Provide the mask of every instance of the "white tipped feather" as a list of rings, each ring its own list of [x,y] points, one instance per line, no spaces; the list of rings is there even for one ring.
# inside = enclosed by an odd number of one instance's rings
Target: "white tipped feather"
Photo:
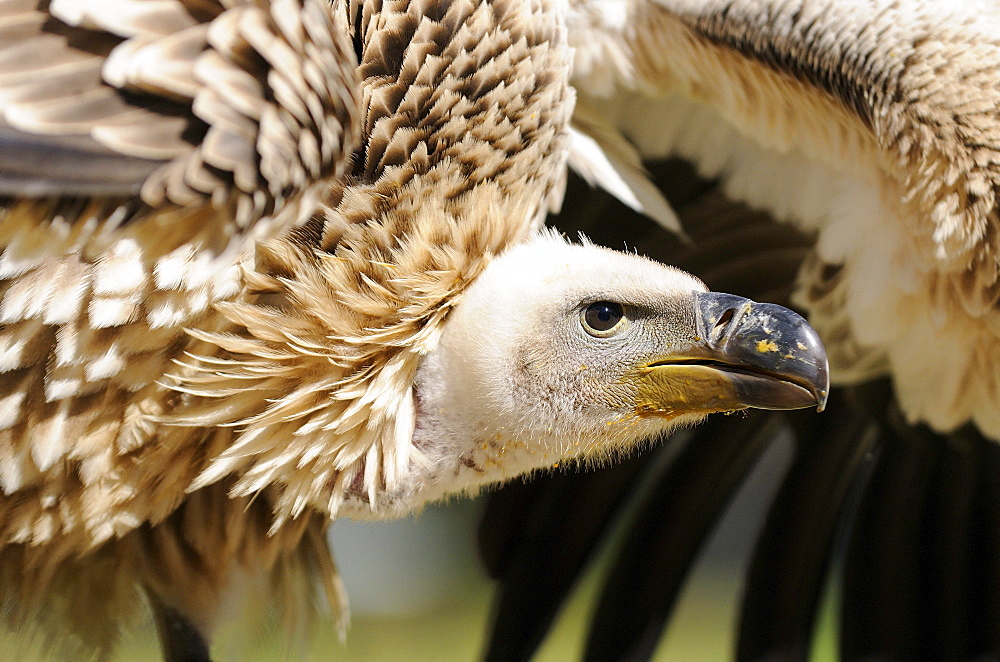
[[[386,445],[387,462],[385,464],[385,479],[387,488],[394,489],[409,467],[412,448],[412,443],[399,443],[403,440],[412,440],[416,422],[416,414],[414,402],[413,390],[412,386],[407,388],[404,395],[399,402],[392,436],[396,443],[391,443]]]
[[[31,456],[38,469],[43,472],[49,469],[52,465],[66,454],[72,441],[66,433],[67,413],[69,408],[65,402],[60,405],[56,415],[51,418],[44,430],[33,438],[31,445]]]
[[[116,243],[102,258],[96,265],[92,278],[93,291],[99,295],[111,295],[131,293],[143,287],[147,281],[148,275],[143,265],[143,251],[139,242],[133,239],[125,239]]]
[[[654,184],[650,180],[642,164],[637,150],[624,139],[619,132],[605,125],[578,109],[569,130],[570,136],[568,164],[591,185],[599,187],[607,191],[623,203],[636,211],[644,214],[682,238],[686,238],[678,216]]]
[[[29,466],[31,462],[24,453],[12,452],[8,451],[0,455],[0,491],[8,495],[13,494],[19,490],[26,481],[26,474],[30,471]]]
[[[20,410],[22,404],[27,394],[23,391],[14,393],[1,399],[0,400],[0,430],[7,429],[16,423]]]

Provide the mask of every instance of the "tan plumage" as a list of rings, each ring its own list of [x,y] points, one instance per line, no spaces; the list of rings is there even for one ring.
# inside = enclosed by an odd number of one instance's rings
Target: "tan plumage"
[[[316,13],[315,34],[283,31],[265,7],[164,3],[124,4],[121,16],[56,2],[47,13],[26,8],[32,3],[6,3],[4,54],[14,63],[5,70],[4,139],[20,147],[24,160],[4,159],[3,268],[4,426],[0,475],[6,495],[39,489],[36,513],[6,502],[2,538],[15,542],[43,542],[56,530],[79,535],[84,548],[126,531],[147,516],[146,505],[123,506],[137,495],[114,494],[106,475],[128,472],[127,453],[140,452],[150,434],[140,415],[158,412],[172,396],[156,382],[187,341],[183,327],[206,320],[214,302],[235,296],[241,285],[238,262],[255,240],[306,219],[325,180],[336,176],[354,140],[355,92],[347,42],[320,5],[292,3],[283,9]],[[319,51],[313,81],[300,80],[294,93],[281,78],[296,45],[304,58],[309,48]],[[50,47],[44,63],[18,56],[23,50]],[[62,513],[41,505],[47,490],[57,490]],[[76,161],[93,152],[103,155],[92,170]],[[278,106],[263,103],[269,95],[290,97]],[[43,198],[12,197],[23,190]],[[172,66],[157,66],[157,55]]]
[[[190,341],[183,328],[213,324],[213,303],[236,296],[242,288],[241,262],[252,256],[253,243],[307,220],[328,183],[340,177],[357,140],[359,113],[354,56],[344,28],[320,0],[257,3],[200,1],[45,3],[11,0],[0,4],[0,151],[4,156],[0,165],[0,371],[0,567],[0,598],[15,622],[33,617],[73,623],[86,646],[105,646],[117,628],[106,616],[122,608],[133,582],[117,585],[104,605],[91,605],[88,593],[110,566],[142,574],[128,549],[144,544],[161,549],[160,561],[175,554],[154,530],[119,539],[144,522],[161,520],[184,500],[190,467],[162,463],[175,457],[161,443],[150,420],[178,399],[161,377]],[[83,553],[88,560],[76,567],[63,562]],[[170,567],[147,566],[172,580]],[[185,508],[203,508],[200,496]]]
[[[689,269],[711,286],[790,300],[808,315],[829,349],[836,404],[814,421],[774,415],[691,434],[675,465],[659,475],[665,453],[645,468],[655,488],[631,489],[613,472],[545,483],[494,498],[483,531],[486,559],[500,582],[497,623],[486,659],[529,659],[594,548],[608,529],[621,539],[589,627],[585,659],[645,659],[664,652],[658,641],[691,584],[692,567],[722,515],[751,505],[734,495],[738,481],[763,468],[749,460],[737,470],[734,449],[769,448],[775,455],[791,439],[789,467],[770,465],[776,497],[755,507],[768,513],[741,568],[735,660],[806,659],[820,650],[814,635],[828,631],[832,603],[841,659],[971,659],[998,656],[997,489],[1000,430],[1000,254],[998,250],[1000,19],[997,2],[912,0],[585,0],[571,3],[567,23],[575,56],[572,83],[578,94],[570,164],[632,208],[650,212],[660,206],[637,170],[679,204],[677,212],[695,243],[684,248],[658,237],[605,197],[576,193],[561,225],[617,239],[608,222],[624,215],[622,232],[641,249]],[[624,516],[600,509],[607,502],[637,504]],[[525,514],[524,493],[543,501]],[[583,495],[608,495],[597,507]],[[652,214],[669,227],[670,215]],[[673,159],[691,164],[699,178]]]
[[[536,21],[524,24],[487,5],[459,2],[448,6],[439,22],[446,24],[464,15],[466,26],[451,37],[423,14],[432,8],[406,3],[384,7],[377,20],[413,36],[405,51],[398,80],[384,81],[383,65],[401,56],[374,26],[376,18],[363,16],[359,32],[368,39],[359,67],[366,80],[368,143],[359,180],[309,228],[316,243],[276,242],[262,246],[258,272],[250,286],[271,293],[262,303],[226,306],[222,314],[234,325],[204,339],[217,347],[216,355],[178,377],[179,387],[199,396],[173,415],[180,421],[240,424],[242,432],[195,482],[197,488],[232,473],[241,476],[233,492],[248,496],[271,484],[284,485],[276,505],[279,524],[311,505],[333,516],[346,486],[359,477],[370,493],[380,486],[390,492],[411,461],[420,462],[419,451],[411,448],[414,410],[412,384],[419,357],[433,345],[452,304],[465,285],[476,278],[491,256],[526,237],[548,211],[543,202],[560,175],[571,96],[564,82],[569,61],[556,20],[535,9]],[[448,52],[451,43],[477,43],[472,52]],[[440,70],[433,86],[420,80]]]
[[[766,314],[745,301],[716,311],[699,280],[652,263],[534,235],[547,212],[559,206],[571,148],[572,76],[586,78],[587,57],[574,61],[567,28],[588,10],[545,0],[325,3],[315,0],[252,3],[169,0],[131,0],[115,7],[57,1],[47,5],[16,1],[0,5],[0,56],[18,64],[0,76],[0,142],[25,152],[25,159],[2,159],[2,340],[0,472],[0,595],[8,622],[62,628],[65,645],[107,654],[120,623],[148,597],[171,656],[177,625],[208,636],[230,606],[256,604],[285,616],[288,631],[306,622],[317,573],[331,608],[344,601],[323,531],[336,514],[391,517],[433,498],[545,466],[553,458],[620,455],[651,435],[717,412],[753,406],[798,407],[825,400],[825,359],[817,341],[782,348],[760,339],[752,354],[808,364],[811,374],[781,381],[773,370],[741,376],[779,389],[775,402],[732,395],[697,402],[678,373],[718,386],[718,356],[686,353]],[[540,330],[571,328],[570,336],[502,334],[501,323],[445,333],[450,313],[467,295],[486,320],[493,292],[480,286],[489,267],[537,276],[551,315],[531,309]],[[582,109],[576,123],[628,171],[620,179],[636,206],[667,220],[671,214],[642,179],[638,160],[599,112]],[[634,355],[595,371],[565,350],[628,338],[635,328]],[[596,296],[624,297],[623,326],[585,332],[586,313]],[[532,351],[482,362],[462,341],[487,354],[494,336]],[[457,385],[434,382],[463,360],[482,372]],[[44,64],[22,54],[43,44],[55,54]],[[523,281],[513,304],[535,302]],[[111,597],[94,607],[95,589]]]
[[[106,652],[122,619],[138,605],[138,587],[159,607],[181,613],[203,633],[217,625],[220,606],[246,572],[267,578],[262,585],[300,626],[313,571],[320,572],[332,607],[343,601],[322,532],[351,481],[388,489],[419,452],[411,448],[413,379],[417,358],[435,338],[452,302],[492,255],[526,236],[558,198],[572,96],[566,81],[570,61],[560,17],[540,2],[434,4],[401,2],[329,9],[320,1],[244,4],[173,1],[103,5],[4,3],[0,55],[24,68],[4,73],[2,140],[25,151],[24,164],[5,159],[3,238],[4,429],[0,441],[0,595],[13,623],[39,623],[62,631],[62,643]],[[326,210],[282,239],[264,240],[254,258],[252,245],[304,220],[324,185]],[[359,122],[366,139],[349,175],[343,168]],[[54,52],[41,63],[20,56],[43,43]],[[356,92],[348,26],[361,57]],[[90,605],[94,586],[110,595],[100,606]],[[74,105],[82,91],[94,99],[84,112]]]
[[[572,82],[582,97],[576,115],[607,133],[621,132],[627,144],[645,159],[675,155],[694,160],[703,175],[724,178],[727,193],[817,235],[816,250],[801,270],[797,298],[828,344],[836,381],[851,383],[891,374],[908,420],[926,422],[944,432],[971,420],[987,435],[1000,440],[1000,371],[998,302],[1000,279],[996,210],[998,178],[997,15],[993,4],[952,6],[917,0],[898,3],[834,2],[673,1],[623,2],[574,4],[569,17],[571,44],[578,49]]]

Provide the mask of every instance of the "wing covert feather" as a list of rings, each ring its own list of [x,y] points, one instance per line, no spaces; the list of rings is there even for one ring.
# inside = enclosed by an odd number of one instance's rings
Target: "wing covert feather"
[[[1000,53],[1000,13],[994,4],[945,4],[919,0],[890,1],[844,0],[657,0],[605,3],[582,0],[572,3],[571,38],[577,48],[573,81],[581,99],[648,159],[673,155],[693,160],[702,176],[722,178],[727,194],[816,234],[815,250],[800,272],[796,298],[826,342],[835,381],[846,384],[891,375],[907,416],[945,432],[972,420],[988,437],[1000,438],[1000,351],[995,340],[1000,331],[1000,228],[997,213],[1000,188]],[[924,319],[948,321],[929,326]]]
[[[346,25],[324,0],[122,0],[117,2],[0,0],[0,550],[7,544],[64,545],[83,549],[133,528],[153,509],[177,507],[187,483],[168,472],[154,480],[174,496],[148,500],[144,516],[121,505],[143,493],[110,485],[105,477],[126,467],[155,431],[154,418],[176,394],[159,383],[166,369],[194,343],[184,328],[213,329],[216,303],[238,296],[243,285],[242,264],[251,259],[256,242],[309,219],[327,188],[344,174],[358,137],[359,95],[356,62]]]

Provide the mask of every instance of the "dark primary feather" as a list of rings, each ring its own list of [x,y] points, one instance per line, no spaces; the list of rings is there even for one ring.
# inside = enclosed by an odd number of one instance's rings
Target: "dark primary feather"
[[[829,590],[839,599],[839,647],[843,659],[951,660],[994,659],[1000,654],[1000,499],[1000,450],[969,426],[946,436],[901,420],[890,384],[880,381],[859,387],[834,389],[826,413],[757,412],[747,417],[714,417],[682,439],[668,439],[660,449],[629,461],[630,471],[639,474],[680,442],[685,446],[645,489],[619,479],[621,468],[580,474],[567,489],[565,476],[541,477],[528,485],[508,486],[490,497],[480,539],[484,557],[495,559],[499,543],[505,563],[490,566],[500,582],[487,660],[528,660],[543,640],[557,612],[609,530],[624,526],[589,629],[586,660],[645,660],[653,655],[705,540],[760,453],[782,433],[793,437],[794,455],[756,539],[744,581],[735,654],[738,660],[804,660],[811,652],[821,603]],[[606,195],[572,179],[563,213],[552,220],[565,232],[583,231],[606,245],[626,245],[697,274],[709,287],[786,304],[811,239],[725,198],[715,183],[701,179],[684,163],[673,161],[647,165],[679,214],[694,243],[687,247]],[[610,494],[609,500],[588,519],[586,494]],[[573,574],[543,581],[554,569],[565,567]],[[523,493],[531,493],[535,501],[526,505]]]
[[[124,37],[95,27],[72,26],[37,8],[38,2],[5,2],[0,7],[0,89],[5,97],[0,107],[0,145],[5,155],[18,154],[18,158],[0,159],[0,193],[11,195],[135,195],[151,172],[172,158],[195,148],[193,133],[204,133],[204,123],[194,116],[182,114],[190,107],[174,95],[141,94],[134,87],[126,97],[104,80],[101,70],[113,49],[126,41]]]
[[[0,160],[0,195],[18,195],[38,197],[53,194],[83,196],[129,196],[137,194],[146,178],[157,168],[161,166],[161,162],[121,155],[85,137],[77,136],[46,136],[25,133],[0,122],[0,153],[16,153],[20,158]],[[87,163],[87,168],[81,168],[80,163]]]
[[[751,660],[777,655],[779,659],[802,659],[808,655],[818,609],[834,559],[830,552],[840,545],[849,509],[855,506],[860,485],[869,476],[870,456],[874,440],[874,425],[851,401],[851,395],[840,390],[830,405],[841,414],[833,420],[795,415],[787,418],[797,445],[794,459],[787,476],[769,510],[767,519],[760,533],[747,575],[739,635],[739,658]]]
[[[922,426],[908,426],[897,411],[890,406],[879,429],[879,457],[858,509],[845,567],[842,650],[847,659],[893,657],[900,659],[993,659],[999,653],[996,616],[998,582],[996,562],[985,557],[995,547],[998,522],[995,504],[996,456],[993,445],[969,427],[947,435],[938,435]]]
[[[683,452],[657,477],[655,486],[641,500],[621,547],[614,560],[591,624],[585,658],[589,660],[639,660],[648,658],[656,648],[660,634],[684,584],[684,580],[722,511],[746,474],[766,448],[775,430],[774,417],[765,414],[744,419],[736,417],[716,417],[698,428],[685,443]],[[711,453],[704,452],[705,447],[713,448]],[[685,531],[683,538],[676,534]]]
[[[504,489],[505,499],[492,501],[484,515],[480,532],[480,543],[490,575],[503,581],[503,592],[498,598],[494,612],[497,625],[496,635],[486,656],[487,660],[522,659],[541,644],[547,625],[552,623],[562,603],[562,599],[569,591],[629,494],[629,486],[637,481],[646,464],[645,458],[636,457],[607,469],[600,483],[595,483],[588,474],[572,472],[555,475],[548,480],[512,484]],[[511,518],[518,518],[528,512],[529,519],[517,525]],[[577,504],[568,513],[563,506],[571,499]]]
[[[162,644],[164,662],[208,662],[210,658],[209,649],[206,640],[192,623],[180,612],[163,604],[154,597],[150,597],[151,607],[158,635]]]

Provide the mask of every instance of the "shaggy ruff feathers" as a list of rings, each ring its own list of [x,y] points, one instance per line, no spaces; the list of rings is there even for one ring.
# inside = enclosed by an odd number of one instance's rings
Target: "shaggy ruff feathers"
[[[169,420],[173,424],[213,424],[237,427],[232,444],[194,481],[193,490],[232,474],[238,476],[232,495],[250,495],[278,485],[274,531],[312,506],[333,517],[348,490],[375,503],[377,492],[392,493],[411,466],[426,460],[411,446],[415,417],[412,386],[418,360],[434,343],[449,310],[494,254],[527,236],[548,210],[540,206],[559,176],[572,96],[564,82],[569,62],[556,15],[543,13],[544,5],[457,3],[449,5],[439,18],[427,14],[441,8],[403,3],[388,4],[379,14],[364,12],[357,39],[366,39],[361,62],[370,135],[358,179],[307,229],[261,247],[250,288],[269,293],[260,303],[250,299],[218,307],[231,326],[200,338],[216,346],[215,356],[194,356],[186,371],[174,373],[175,387],[191,395]],[[397,41],[369,28],[376,20],[408,36]],[[386,80],[385,63],[401,58],[400,81]],[[537,20],[524,22],[517,18],[523,10],[533,11]],[[397,129],[403,117],[412,130]],[[468,52],[458,44],[476,44]]]
[[[63,644],[106,653],[118,630],[117,622],[139,606],[141,585],[161,604],[187,615],[204,634],[213,631],[224,604],[274,604],[292,627],[311,621],[312,578],[319,574],[329,606],[343,612],[343,595],[323,533],[346,494],[371,503],[423,458],[411,445],[414,417],[412,382],[418,359],[435,341],[447,312],[495,253],[525,238],[557,201],[564,175],[566,131],[574,97],[567,83],[570,59],[560,15],[545,1],[482,3],[389,2],[334,8],[332,44],[318,43],[301,8],[272,3],[273,29],[289,43],[265,43],[276,49],[267,83],[275,86],[276,107],[305,121],[337,112],[282,97],[306,81],[284,82],[280,72],[302,59],[290,49],[298,35],[307,58],[340,55],[349,24],[360,60],[363,148],[355,154],[353,170],[327,190],[327,205],[307,225],[260,244],[253,260],[248,256],[249,235],[230,252],[232,266],[202,265],[208,282],[186,289],[173,277],[175,264],[127,261],[105,281],[133,284],[140,307],[158,285],[181,290],[173,296],[198,308],[194,313],[139,309],[125,326],[110,323],[106,333],[84,315],[75,323],[106,344],[86,352],[91,373],[81,377],[89,395],[54,401],[55,416],[34,407],[5,432],[0,549],[4,603],[14,609],[9,619],[58,631]],[[64,287],[66,281],[49,275],[84,269],[84,279],[112,266],[114,251],[94,265],[83,251],[10,271],[9,292],[23,286],[29,268],[51,279],[33,289]],[[2,385],[11,398],[33,403],[41,397],[9,370]],[[323,156],[334,157],[347,140],[329,145],[332,124],[321,127],[314,140]],[[50,297],[45,310],[20,315],[43,334],[58,297]],[[140,375],[136,383],[116,387],[99,368],[115,364],[109,375]],[[148,232],[151,220],[129,222],[115,235]],[[96,585],[110,597],[99,609],[85,606]],[[237,587],[255,586],[271,598],[233,597]],[[64,346],[51,340],[31,353],[39,361]],[[208,35],[231,39],[238,23],[208,28]],[[118,357],[119,347],[148,351],[149,365],[132,356]],[[38,220],[18,201],[6,215]],[[86,417],[66,424],[57,412],[71,408]],[[46,434],[71,448],[26,442]],[[257,141],[264,181],[268,142]],[[240,89],[251,82],[244,76],[222,80]],[[294,181],[338,172],[305,170]],[[310,142],[299,140],[300,158],[308,157]],[[261,40],[248,38],[243,48],[263,48]],[[336,92],[332,103],[347,101],[352,93]],[[350,136],[350,107],[340,117]],[[256,583],[239,580],[247,573],[263,578]],[[149,320],[169,319],[166,331]],[[236,96],[235,112],[248,112]],[[186,263],[198,265],[197,249]]]

